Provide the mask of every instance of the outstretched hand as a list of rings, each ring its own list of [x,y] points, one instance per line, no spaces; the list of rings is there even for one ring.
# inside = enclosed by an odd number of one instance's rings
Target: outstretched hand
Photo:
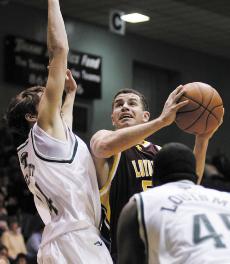
[[[223,110],[223,115],[221,120],[219,124],[217,124],[217,126],[213,128],[214,129],[206,133],[201,134],[197,134],[196,137],[202,139],[207,139],[209,140],[219,128],[222,124],[223,123],[224,111],[224,107]]]
[[[75,80],[72,75],[71,71],[68,68],[66,72],[65,85],[65,91],[67,94],[76,93],[77,89],[77,85]]]
[[[170,94],[168,98],[165,103],[164,107],[160,116],[160,118],[164,121],[166,125],[169,125],[175,121],[177,111],[184,106],[189,103],[189,100],[184,100],[186,101],[179,102],[179,100],[184,93],[183,86],[184,85],[180,85],[172,92]]]

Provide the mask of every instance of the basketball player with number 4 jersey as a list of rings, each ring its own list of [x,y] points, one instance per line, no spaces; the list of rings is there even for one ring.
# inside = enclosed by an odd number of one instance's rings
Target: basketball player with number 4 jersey
[[[150,142],[146,142],[146,138],[163,128],[172,124],[175,120],[177,111],[182,107],[188,103],[188,101],[178,102],[184,92],[181,84],[170,94],[159,117],[150,121],[150,115],[145,97],[137,91],[132,89],[124,89],[119,91],[114,97],[112,105],[112,123],[116,129],[115,131],[107,130],[100,130],[91,138],[91,148],[97,172],[98,181],[99,183],[104,220],[101,228],[102,234],[111,244],[111,251],[114,261],[116,261],[117,250],[116,245],[117,222],[122,208],[133,194],[146,190],[152,186],[154,167],[154,159],[159,147]],[[208,142],[214,131],[208,134],[200,135],[196,135],[194,151],[197,161],[196,171],[200,181],[203,173]]]
[[[118,235],[117,239],[118,247],[118,263],[122,264],[127,263],[137,264],[141,263],[160,264],[209,264],[213,263],[230,264],[230,195],[227,193],[205,188],[199,185],[196,185],[197,179],[195,168],[195,158],[191,150],[183,144],[175,143],[171,143],[164,146],[158,153],[155,160],[155,184],[159,186],[145,192],[135,194],[124,208],[119,219]]]
[[[48,78],[46,87],[35,87],[29,88],[19,94],[11,101],[7,115],[9,124],[17,133],[21,137],[29,137],[18,148],[18,155],[22,172],[29,189],[33,193],[36,207],[45,224],[42,240],[38,254],[38,264],[51,264],[55,263],[66,264],[80,264],[113,263],[109,252],[100,237],[98,228],[100,223],[101,213],[100,201],[95,168],[87,146],[81,139],[72,132],[72,113],[75,95],[77,88],[76,83],[67,67],[68,43],[63,19],[61,14],[58,0],[48,0],[48,48],[50,59]],[[65,102],[62,106],[62,99],[64,88],[66,92]]]

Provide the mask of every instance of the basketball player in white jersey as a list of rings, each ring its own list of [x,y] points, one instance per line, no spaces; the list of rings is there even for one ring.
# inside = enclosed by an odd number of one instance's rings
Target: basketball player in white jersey
[[[46,87],[32,87],[17,95],[11,102],[8,112],[8,124],[15,129],[19,136],[28,137],[26,141],[18,147],[18,156],[23,174],[29,189],[34,195],[35,204],[40,215],[46,225],[43,233],[41,245],[38,254],[38,263],[45,264],[58,263],[62,264],[99,263],[112,263],[109,253],[100,238],[98,228],[100,220],[100,202],[95,170],[92,159],[85,143],[71,131],[72,109],[77,85],[67,67],[68,43],[63,19],[61,14],[58,0],[48,0],[48,49],[50,57],[49,72]],[[67,74],[67,94],[65,102],[62,107],[62,97],[65,84],[66,72]]]
[[[155,183],[159,186],[139,194],[135,194],[124,208],[119,219],[118,234],[118,255],[120,264],[128,263],[173,264],[230,264],[230,194],[203,187],[195,184],[197,181],[195,157],[190,149],[184,145],[179,143],[170,143],[162,148],[156,156],[155,165]]]

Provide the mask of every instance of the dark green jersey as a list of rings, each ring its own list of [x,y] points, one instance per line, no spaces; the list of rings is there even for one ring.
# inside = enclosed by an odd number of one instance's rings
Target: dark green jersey
[[[143,144],[137,145],[125,151],[124,151],[113,157],[113,164],[110,171],[108,180],[104,187],[100,191],[101,194],[102,212],[103,219],[101,228],[101,232],[104,238],[111,242],[111,253],[116,255],[116,235],[118,218],[123,207],[132,195],[152,187],[152,181],[154,158],[159,148],[151,143],[145,141]]]

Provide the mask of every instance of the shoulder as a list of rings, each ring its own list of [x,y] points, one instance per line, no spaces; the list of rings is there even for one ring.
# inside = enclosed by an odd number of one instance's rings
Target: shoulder
[[[98,139],[106,139],[104,138],[112,134],[114,131],[110,130],[106,130],[104,129],[102,130],[97,131],[93,136],[92,135],[91,142],[92,142]]]
[[[161,146],[155,144],[151,142],[145,140],[143,143],[143,146],[148,149],[148,148],[153,150],[157,152],[161,149]]]
[[[157,186],[152,188],[147,189],[146,191],[141,193],[136,197],[137,201],[141,201],[142,202],[147,200],[151,200],[152,202],[157,204],[159,202],[165,199],[165,197],[169,197],[168,196],[171,192],[172,188],[168,186],[166,185],[168,184],[165,184],[161,186]]]

